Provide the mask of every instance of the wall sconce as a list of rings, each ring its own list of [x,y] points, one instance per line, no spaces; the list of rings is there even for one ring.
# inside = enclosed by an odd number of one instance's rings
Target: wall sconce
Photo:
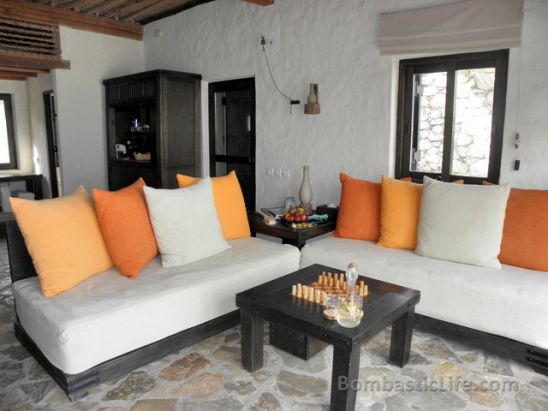
[[[305,105],[304,114],[320,114],[319,94],[318,85],[314,83],[310,83],[310,89],[306,104]]]

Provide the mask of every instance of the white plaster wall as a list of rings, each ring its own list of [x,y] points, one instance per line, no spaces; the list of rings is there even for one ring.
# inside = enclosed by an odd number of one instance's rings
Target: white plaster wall
[[[357,177],[379,180],[381,173],[392,174],[394,151],[394,112],[397,58],[380,56],[376,43],[378,13],[453,2],[448,0],[277,0],[273,6],[265,7],[252,6],[238,0],[217,0],[145,26],[145,55],[147,69],[163,68],[201,73],[207,82],[255,75],[257,94],[257,200],[259,207],[281,204],[286,196],[297,194],[301,179],[301,166],[310,164],[315,203],[338,201],[339,191],[338,175],[341,170]],[[546,156],[548,134],[546,88],[548,82],[547,23],[548,3],[544,0],[526,0],[523,48],[511,52],[507,121],[501,181],[523,186],[548,188],[548,163]],[[248,10],[254,13],[261,28],[273,43],[268,49],[272,68],[281,88],[293,97],[305,101],[308,93],[308,82],[319,82],[322,113],[318,116],[304,115],[302,106],[294,107],[293,115],[289,115],[289,105],[276,92],[270,80],[259,44],[259,36]],[[521,153],[522,171],[510,172],[513,154],[510,150],[512,136],[518,126],[525,140]],[[266,176],[266,168],[290,169],[292,175],[289,179]],[[207,136],[207,110],[203,110],[204,137]],[[516,102],[518,82],[522,91],[518,109]],[[204,141],[204,164],[207,172],[207,141]]]
[[[526,0],[524,4],[524,18],[522,34],[522,46],[511,50],[510,57],[507,97],[507,107],[505,121],[505,133],[501,173],[501,182],[509,182],[512,186],[548,189],[548,0]],[[514,150],[513,146],[514,138],[516,132],[520,133],[522,141],[519,151]],[[519,172],[513,170],[514,160],[520,158],[521,164]]]
[[[49,173],[50,172],[48,156],[45,111],[43,96],[44,91],[53,90],[53,81],[52,76],[49,72],[48,74],[41,74],[34,78],[27,78],[27,88],[28,96],[30,129],[32,140],[32,150],[33,164],[35,173],[44,175],[44,184],[43,191],[46,198],[51,197],[51,185]]]
[[[12,100],[14,123],[16,145],[18,161],[18,169],[14,170],[2,170],[1,173],[29,173],[33,171],[31,134],[29,124],[29,111],[27,93],[27,85],[25,81],[14,81],[0,80],[0,93],[4,93],[11,94]]]
[[[61,171],[64,193],[70,193],[81,184],[88,188],[107,188],[106,133],[104,92],[103,79],[143,71],[144,65],[143,42],[61,27],[60,34],[63,57],[71,62],[71,70],[54,70],[54,86],[58,116],[58,124]]]

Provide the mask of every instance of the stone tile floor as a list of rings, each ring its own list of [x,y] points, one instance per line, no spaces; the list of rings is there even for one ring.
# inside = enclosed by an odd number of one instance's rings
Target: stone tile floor
[[[332,350],[326,349],[306,363],[269,345],[265,347],[265,368],[251,375],[240,367],[240,335],[237,327],[136,370],[120,380],[103,384],[93,389],[88,396],[71,403],[37,363],[16,340],[13,334],[13,301],[11,293],[5,242],[0,239],[0,410],[109,410],[155,411],[174,410],[328,410]],[[523,410],[548,411],[548,377],[542,376],[525,367],[428,334],[416,332],[413,338],[411,361],[403,370],[386,364],[389,331],[385,330],[362,348],[360,379],[364,387],[369,383],[370,390],[361,389],[358,393],[357,410],[393,411],[420,410],[434,411],[447,410]],[[435,388],[433,383],[445,382],[447,386],[459,377],[467,381],[476,389],[472,391],[463,388],[452,390]],[[391,382],[395,389],[375,390],[374,381],[387,386]],[[483,382],[493,383],[493,390],[477,389]],[[403,384],[416,390],[402,392]],[[430,381],[432,390],[424,390]],[[500,389],[506,383],[507,390]]]

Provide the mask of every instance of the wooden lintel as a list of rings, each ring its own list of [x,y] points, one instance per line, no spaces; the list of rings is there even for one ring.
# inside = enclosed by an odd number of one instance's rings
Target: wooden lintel
[[[70,69],[70,61],[61,59],[56,57],[47,56],[29,55],[22,53],[0,51],[0,66],[5,68],[14,67],[18,67],[28,71],[37,70],[47,70],[59,68],[64,69]]]
[[[23,77],[37,77],[37,73],[29,71],[11,70],[4,70],[0,69],[0,76],[4,76]]]
[[[0,80],[25,81],[27,78],[24,76],[19,76],[3,74],[0,73]]]
[[[274,4],[274,0],[243,0],[243,1],[254,4],[262,6],[266,6]]]
[[[37,74],[48,73],[50,69],[43,69],[29,68],[17,67],[11,66],[13,67],[7,66],[1,66],[0,64],[0,71],[22,72],[27,73],[32,73]]]
[[[142,40],[143,34],[142,26],[138,24],[119,21],[113,19],[85,14],[70,10],[35,3],[31,4],[27,2],[19,0],[10,0],[0,3],[0,17],[52,25],[60,25],[74,28],[138,40]]]

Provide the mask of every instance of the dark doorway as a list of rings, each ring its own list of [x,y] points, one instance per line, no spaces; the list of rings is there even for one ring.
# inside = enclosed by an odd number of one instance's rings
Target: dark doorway
[[[57,116],[55,106],[55,97],[53,91],[46,91],[43,93],[45,112],[46,129],[49,170],[49,177],[51,189],[51,194],[52,198],[56,198],[61,194],[60,181],[58,177],[60,169],[58,154],[57,135]]]
[[[237,80],[209,83],[209,90],[210,164],[210,173],[211,177],[224,175],[234,170],[238,177],[245,200],[247,209],[251,211],[255,210],[256,201],[255,196],[256,191],[255,182],[255,151],[256,141],[255,108],[255,78],[246,78]]]

